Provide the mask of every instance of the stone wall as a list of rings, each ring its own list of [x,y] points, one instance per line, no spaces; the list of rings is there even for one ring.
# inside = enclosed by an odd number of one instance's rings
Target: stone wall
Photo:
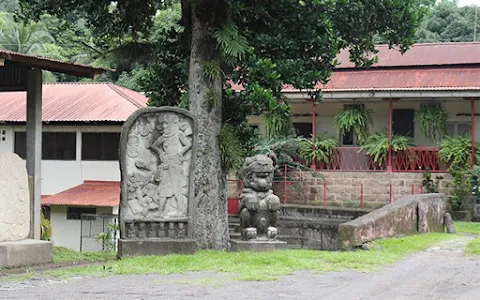
[[[390,184],[391,186],[392,201],[397,200],[406,195],[421,194],[424,192],[422,184],[423,177],[423,173],[351,172],[321,172],[322,178],[313,176],[307,172],[302,172],[301,175],[296,174],[291,176],[291,184],[287,185],[287,203],[292,204],[298,204],[323,205],[324,199],[328,207],[359,207],[363,192],[363,204],[365,208],[378,208],[390,202]],[[444,193],[448,195],[451,191],[449,175],[444,173],[432,174],[434,181],[436,177],[441,177],[439,187],[439,192]],[[283,200],[284,190],[283,183],[277,183],[274,187],[274,192]]]
[[[381,238],[390,237],[403,234],[410,234],[434,232],[443,232],[443,221],[446,210],[446,196],[443,194],[423,194],[407,196],[372,212],[356,219],[339,225],[338,237],[339,249],[346,249],[359,246],[366,242]]]
[[[279,233],[278,240],[287,242],[287,248],[298,249],[333,250],[338,250],[338,229],[340,224],[347,222],[366,214],[371,211],[362,209],[328,208],[298,205],[284,205],[279,213],[276,226]],[[240,239],[239,228],[239,220],[238,216],[229,216],[230,234],[230,238],[235,239]]]
[[[392,201],[397,200],[407,195],[412,195],[412,186],[413,188],[413,194],[421,194],[424,192],[422,184],[423,177],[423,173],[375,172],[321,172],[319,177],[312,176],[311,172],[290,172],[288,177],[286,204],[315,205],[323,206],[324,199],[327,207],[359,208],[360,204],[363,184],[363,204],[365,208],[379,208],[389,203],[390,197],[390,185],[391,183]],[[432,180],[436,181],[435,177],[441,177],[439,187],[439,192],[450,196],[452,190],[450,176],[446,173],[432,173]],[[237,198],[240,193],[235,177],[229,177],[228,186],[228,198]],[[285,197],[285,189],[283,181],[278,181],[273,184],[274,193],[280,197],[282,203],[284,203]]]

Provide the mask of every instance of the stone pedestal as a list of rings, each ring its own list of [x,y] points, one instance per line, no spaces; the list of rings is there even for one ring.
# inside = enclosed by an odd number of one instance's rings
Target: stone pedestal
[[[0,242],[0,268],[10,268],[28,266],[51,263],[53,260],[53,243],[51,242],[38,240],[26,239],[27,240]]]
[[[130,256],[153,255],[183,254],[194,254],[196,250],[196,245],[194,239],[135,239],[137,240],[129,239],[119,239],[118,246],[118,257],[120,258]]]
[[[283,241],[273,240],[252,240],[248,241],[238,240],[233,240],[229,240],[231,246],[230,251],[235,252],[247,251],[256,252],[262,252],[278,250],[285,249],[287,245],[287,243]]]

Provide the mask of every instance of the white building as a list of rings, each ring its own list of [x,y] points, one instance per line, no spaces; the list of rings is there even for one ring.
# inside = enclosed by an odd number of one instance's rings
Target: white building
[[[52,223],[52,239],[56,245],[80,251],[80,236],[81,226],[78,215],[83,213],[98,214],[116,214],[118,210],[120,173],[118,159],[118,147],[121,127],[126,119],[138,108],[146,106],[147,98],[138,93],[110,83],[52,83],[43,85],[43,120],[42,183],[42,205],[50,206],[50,216]],[[19,101],[25,98],[25,92],[5,92],[0,95],[0,135],[0,152],[15,152],[25,159],[25,101]]]

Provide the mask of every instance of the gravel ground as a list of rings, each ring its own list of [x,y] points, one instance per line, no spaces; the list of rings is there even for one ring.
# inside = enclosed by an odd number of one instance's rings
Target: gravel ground
[[[203,272],[163,276],[153,275],[113,276],[101,278],[72,278],[62,281],[40,276],[19,282],[0,282],[0,299],[149,299],[243,299],[346,299],[350,300],[391,299],[403,299],[414,300],[435,299],[476,300],[480,299],[480,257],[467,257],[461,249],[472,238],[466,237],[461,240],[445,242],[424,252],[415,254],[394,264],[377,271],[366,273],[352,271],[332,272],[320,274],[308,272],[299,272],[292,275],[283,277],[276,281],[258,282],[235,281],[235,274]]]

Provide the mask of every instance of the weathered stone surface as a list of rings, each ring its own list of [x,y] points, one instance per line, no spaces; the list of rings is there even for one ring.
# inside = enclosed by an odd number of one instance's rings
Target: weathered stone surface
[[[53,261],[53,243],[46,241],[27,239],[18,241],[0,242],[0,268],[6,267],[7,268],[29,266],[49,263]]]
[[[359,246],[366,242],[374,240],[379,238],[390,237],[401,234],[410,234],[432,232],[443,232],[443,220],[446,209],[446,197],[442,194],[425,194],[417,195],[407,196],[361,217],[346,223],[339,225],[338,241],[340,250]]]
[[[456,233],[456,231],[454,225],[453,220],[450,214],[451,213],[445,213],[444,219],[444,223],[447,233],[452,233],[450,234]]]
[[[242,240],[275,240],[277,235],[276,223],[278,211],[280,210],[280,202],[279,197],[273,194],[272,188],[272,184],[274,173],[273,161],[265,155],[258,155],[246,158],[243,166],[242,173],[244,188],[240,197],[240,223]]]
[[[230,251],[237,252],[245,251],[258,252],[263,252],[277,250],[286,249],[287,243],[283,241],[273,240],[252,240],[248,241],[238,240],[230,240]]]
[[[0,242],[21,240],[28,237],[30,229],[30,200],[28,184],[28,178],[25,163],[19,156],[13,153],[0,153],[0,205],[2,208],[0,211]]]
[[[177,254],[194,254],[196,250],[196,245],[194,239],[141,239],[135,240],[119,239],[118,246],[118,254],[119,258],[131,256],[152,255],[166,255],[174,253]]]
[[[197,134],[196,120],[188,111],[176,108],[166,107],[159,108],[143,108],[138,110],[130,116],[123,126],[120,145],[120,165],[122,178],[121,189],[120,218],[121,238],[129,245],[151,245],[144,242],[130,244],[128,240],[163,239],[167,240],[176,239],[190,239],[192,235],[191,217],[194,193],[193,188],[193,173]],[[167,242],[155,243],[151,250],[157,249],[159,254],[165,254],[166,249],[173,250],[177,247],[167,247]],[[137,249],[133,246],[125,246],[121,254],[128,254],[128,249]],[[164,251],[160,249],[162,245],[166,247]]]

